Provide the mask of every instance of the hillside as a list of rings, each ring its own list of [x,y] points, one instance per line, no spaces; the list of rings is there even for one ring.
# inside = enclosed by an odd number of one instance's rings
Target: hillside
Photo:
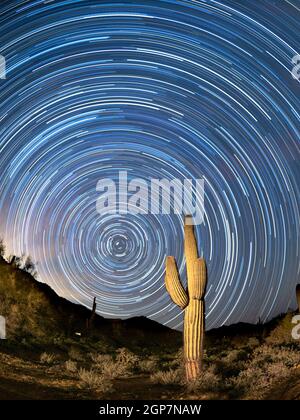
[[[59,337],[78,338],[78,332],[83,338],[93,340],[101,339],[110,343],[127,344],[128,341],[137,346],[141,340],[143,345],[145,341],[145,333],[150,339],[150,345],[154,345],[159,342],[167,340],[178,345],[181,339],[181,334],[145,317],[137,317],[127,320],[113,319],[106,319],[96,314],[93,319],[92,325],[88,330],[87,323],[91,316],[91,311],[80,305],[72,303],[56,294],[48,285],[38,282],[28,273],[8,263],[0,257],[0,314],[6,318],[7,340],[21,340],[39,342],[50,342]],[[163,335],[164,340],[160,340]]]

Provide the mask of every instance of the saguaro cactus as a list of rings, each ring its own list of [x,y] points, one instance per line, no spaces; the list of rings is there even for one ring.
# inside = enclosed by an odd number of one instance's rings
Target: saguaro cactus
[[[173,302],[185,311],[184,318],[184,352],[186,375],[187,381],[192,381],[196,379],[202,369],[203,357],[204,323],[204,299],[207,277],[205,260],[202,258],[198,258],[198,254],[196,240],[193,226],[190,222],[191,215],[185,218],[184,235],[185,235],[184,246],[186,261],[188,291],[185,290],[180,280],[175,258],[171,256],[166,257],[166,271],[165,282],[167,290]]]
[[[94,297],[93,302],[92,311],[91,309],[91,314],[90,318],[86,320],[86,327],[87,331],[92,328],[93,323],[96,313],[96,309],[97,305],[96,301],[96,297]]]

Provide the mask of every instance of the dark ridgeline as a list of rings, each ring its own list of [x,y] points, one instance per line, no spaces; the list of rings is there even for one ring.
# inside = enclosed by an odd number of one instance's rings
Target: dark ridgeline
[[[298,306],[298,311],[300,314],[300,285],[299,283],[296,287],[296,295]]]
[[[102,340],[103,338],[111,344],[131,346],[129,344],[140,345],[154,347],[159,344],[160,346],[174,344],[181,345],[181,334],[177,331],[171,329],[145,317],[136,317],[125,320],[117,319],[106,319],[96,313],[97,303],[94,297],[92,311],[79,304],[73,303],[64,298],[57,295],[51,287],[36,280],[29,272],[25,271],[25,267],[19,268],[18,258],[12,258],[8,263],[0,255],[0,315],[5,316],[7,328],[7,339],[22,339],[40,341],[51,341],[55,337],[68,337],[80,339]]]

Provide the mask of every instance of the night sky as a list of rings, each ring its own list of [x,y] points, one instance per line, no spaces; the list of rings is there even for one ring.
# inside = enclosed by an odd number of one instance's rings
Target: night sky
[[[299,279],[299,201],[300,167],[299,138],[300,84],[292,75],[292,58],[300,52],[300,0],[257,1],[209,0],[150,1],[84,1],[79,0],[35,1],[11,1],[0,1],[0,52],[7,61],[7,78],[0,81],[0,232],[10,253],[31,255],[37,266],[40,280],[49,284],[60,295],[90,307],[96,295],[99,314],[108,317],[147,316],[176,329],[182,324],[182,313],[170,300],[164,286],[164,260],[167,255],[175,255],[184,281],[183,218],[176,215],[99,215],[96,210],[97,180],[104,178],[117,178],[119,170],[126,170],[131,178],[203,178],[205,182],[205,222],[196,228],[200,255],[206,257],[209,277],[206,299],[207,328],[243,321],[254,322],[265,320],[296,306],[295,287]]]

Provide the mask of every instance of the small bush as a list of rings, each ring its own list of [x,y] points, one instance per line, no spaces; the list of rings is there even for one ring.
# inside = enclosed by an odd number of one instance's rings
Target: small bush
[[[297,350],[293,351],[293,350],[282,347],[271,346],[267,345],[263,345],[256,349],[253,355],[253,362],[260,365],[267,362],[282,362],[288,367],[293,367],[300,363],[300,352]]]
[[[116,351],[115,361],[112,356],[104,354],[94,354],[90,356],[94,364],[94,368],[102,374],[111,379],[128,375],[131,371],[138,367],[139,359],[136,355],[125,348],[122,348]]]
[[[77,371],[77,362],[76,362],[72,360],[67,360],[65,363],[66,370],[69,372],[74,373]]]
[[[139,361],[139,357],[127,349],[125,348],[121,348],[117,350],[116,361],[117,363],[121,363],[124,366],[131,368],[136,365]]]
[[[153,372],[156,370],[158,365],[157,360],[153,359],[149,359],[145,360],[140,360],[139,363],[139,370],[142,372],[147,372],[145,373]]]
[[[93,359],[95,369],[101,374],[105,376],[105,377],[109,379],[113,379],[122,375],[125,371],[119,363],[116,363],[110,355],[99,354],[97,355],[92,356],[92,361]]]
[[[211,366],[207,368],[201,373],[201,375],[194,382],[186,383],[187,390],[190,391],[213,392],[215,392],[223,390],[224,386],[223,385],[221,376],[216,373],[214,368],[215,367]]]
[[[95,368],[102,370],[104,366],[109,364],[112,363],[113,363],[113,359],[110,355],[106,354],[91,354],[91,358]]]
[[[40,362],[44,364],[51,364],[53,363],[55,359],[55,355],[53,354],[49,354],[45,352],[43,352],[40,356]]]
[[[235,349],[227,353],[226,356],[222,358],[222,360],[223,362],[231,364],[239,360],[241,350]]]
[[[83,362],[85,359],[85,358],[79,350],[74,347],[71,347],[69,351],[68,350],[68,354],[71,360],[74,360],[79,362]]]
[[[245,398],[250,399],[262,399],[276,383],[285,379],[291,374],[291,369],[294,369],[300,363],[300,352],[274,346],[264,345],[255,349],[250,360],[246,364],[244,369],[235,377],[229,379],[229,383]]]
[[[78,372],[78,376],[80,381],[80,387],[83,388],[87,388],[87,389],[96,391],[101,393],[108,392],[112,390],[112,383],[108,378],[103,375],[99,375],[99,373],[94,370],[87,370],[83,368],[80,368]]]
[[[104,376],[110,379],[118,378],[124,376],[126,376],[127,372],[127,370],[118,364],[114,362],[112,362],[103,366],[102,371],[101,371]]]
[[[178,364],[176,365],[181,366],[183,364],[184,360],[184,353],[183,348],[180,348],[175,355],[174,360],[174,364]]]
[[[286,315],[279,321],[277,326],[271,331],[269,335],[266,339],[267,344],[272,345],[283,345],[288,344],[295,343],[295,341],[292,336],[292,328],[293,326],[292,321],[293,313],[289,313]]]
[[[173,385],[178,385],[182,383],[182,379],[183,379],[182,375],[182,371],[180,369],[176,369],[176,370],[163,371],[159,371],[151,375],[150,378],[151,382],[156,383],[154,384]]]
[[[251,348],[254,348],[259,346],[260,344],[259,340],[255,337],[250,337],[248,340],[247,346]]]
[[[131,372],[138,367],[139,359],[139,357],[125,348],[121,348],[116,351],[115,368],[118,376],[123,376],[127,375]]]

